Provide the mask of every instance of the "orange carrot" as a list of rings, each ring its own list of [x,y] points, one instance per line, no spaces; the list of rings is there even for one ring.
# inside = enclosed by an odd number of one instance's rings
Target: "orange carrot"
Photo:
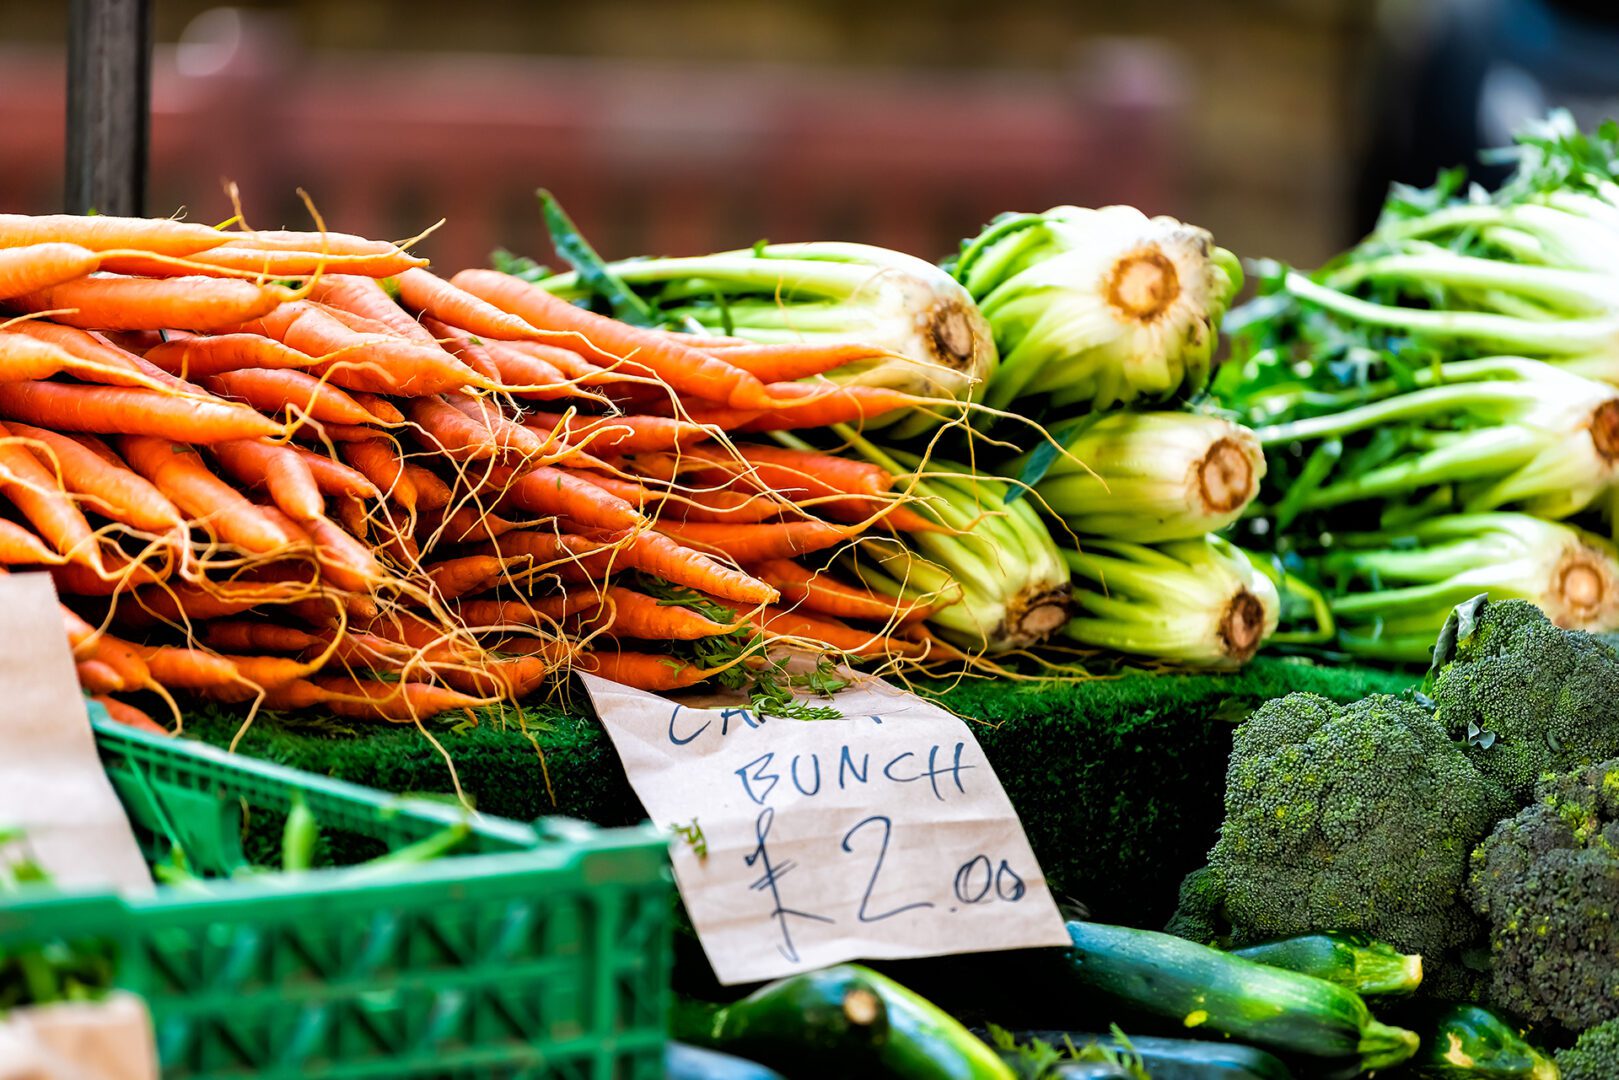
[[[643,511],[649,506],[656,507],[661,516],[668,516],[680,521],[709,522],[755,523],[779,516],[786,507],[765,495],[729,491],[683,492],[675,493],[647,488],[634,482],[576,469],[571,474],[616,496]]]
[[[366,631],[379,637],[411,647],[413,652],[435,662],[464,662],[478,658],[479,651],[468,639],[464,630],[406,611],[396,611],[383,618],[372,620],[366,627]]]
[[[54,344],[18,332],[0,331],[0,380],[11,381],[46,379],[65,371],[79,374],[94,381],[124,380],[129,383],[139,382],[134,373],[123,366],[111,371],[98,370],[99,365],[86,362]]]
[[[150,687],[154,682],[150,670],[133,645],[109,634],[104,634],[95,640],[91,656],[113,668],[128,688]]]
[[[709,676],[711,672],[669,657],[643,653],[605,650],[579,653],[573,664],[577,669],[611,681],[648,691],[667,691],[691,686]]]
[[[44,243],[20,247],[0,248],[0,301],[63,283],[90,274],[98,268],[100,260],[96,254],[80,246],[64,243]]]
[[[226,471],[246,485],[266,487],[275,505],[294,520],[308,522],[323,516],[325,508],[322,494],[311,468],[295,449],[261,440],[236,440],[211,445],[210,450]]]
[[[238,673],[234,664],[226,657],[185,646],[148,646],[136,644],[134,648],[146,663],[154,680],[167,688],[192,690],[238,682]]]
[[[55,242],[71,243],[95,251],[133,249],[173,256],[186,256],[226,243],[230,236],[205,226],[166,219],[106,216],[49,215],[37,216],[0,214],[0,248]]]
[[[109,276],[95,274],[11,298],[7,303],[25,312],[53,311],[55,321],[87,329],[182,329],[198,331],[218,329],[256,319],[281,304],[296,298],[296,294],[281,285],[205,277],[149,278]]]
[[[184,523],[178,509],[152,485],[115,457],[98,441],[85,436],[74,437],[12,421],[7,427],[13,435],[30,440],[40,445],[29,446],[37,459],[50,471],[59,473],[67,490],[84,498],[86,506],[105,517],[147,532],[162,533],[181,527]]]
[[[94,569],[102,568],[103,561],[93,532],[83,514],[64,493],[56,478],[6,427],[0,428],[0,455],[0,492],[16,506],[58,553]]]
[[[311,372],[324,375],[344,388],[385,393],[426,394],[488,381],[436,346],[430,347],[389,335],[358,333],[313,303],[287,303],[259,318],[244,322],[243,330],[264,334],[322,361]]]
[[[405,415],[388,399],[378,394],[355,390],[350,395],[369,413],[380,423],[386,425],[400,425],[405,423]]]
[[[219,373],[202,380],[205,388],[220,397],[242,401],[263,412],[274,413],[296,410],[321,423],[364,425],[375,419],[354,399],[343,391],[302,371],[269,369],[244,369]]]
[[[527,469],[512,478],[503,490],[500,500],[532,513],[555,516],[585,527],[615,530],[637,527],[645,520],[632,505],[564,470],[548,466],[539,466]]]
[[[105,336],[37,319],[12,324],[5,333],[23,336],[55,346],[74,359],[63,362],[63,370],[85,381],[111,385],[151,388],[153,384],[166,385],[188,393],[197,389],[146,362],[138,355],[112,344]]]
[[[412,462],[406,462],[404,466],[405,473],[416,490],[416,506],[419,512],[439,511],[449,505],[453,498],[452,489],[444,480],[425,466]]]
[[[505,574],[506,559],[487,555],[473,555],[448,560],[426,567],[425,571],[435,590],[445,599],[453,599],[471,593],[480,592],[500,582]]]
[[[836,423],[857,423],[900,409],[928,405],[928,401],[890,388],[865,386],[832,387],[828,384],[798,383],[771,383],[765,388],[773,397],[792,399],[792,404],[765,411],[760,416],[742,423],[733,429],[744,432],[786,430],[825,426]]]
[[[791,343],[787,344],[747,344],[724,346],[723,359],[768,383],[787,382],[810,377],[853,363],[886,357],[890,354],[884,349],[853,343],[819,345]]]
[[[485,355],[496,368],[501,384],[516,396],[541,400],[549,400],[590,395],[569,384],[570,380],[581,386],[599,386],[625,383],[624,377],[601,368],[566,350],[529,342],[488,341],[483,343]],[[651,378],[650,370],[642,369],[647,378]]]
[[[404,471],[404,465],[390,443],[382,438],[367,441],[345,443],[342,452],[348,463],[364,475],[385,497],[397,502],[408,512],[413,512],[417,505],[417,490]]]
[[[96,630],[65,605],[60,607],[65,630],[75,659],[87,659],[94,655],[97,640]]]
[[[220,234],[234,244],[272,251],[322,252],[330,256],[348,257],[389,255],[402,252],[400,247],[388,241],[376,240],[342,232],[316,232],[281,230],[244,230]]]
[[[495,402],[489,398],[451,392],[444,399],[453,407],[486,429],[503,453],[519,455],[526,459],[535,459],[560,449],[561,440],[556,438],[543,438],[534,431],[505,416]]]
[[[295,652],[322,646],[323,640],[319,637],[299,629],[261,621],[217,620],[206,624],[205,639],[209,646],[217,650],[229,652]]]
[[[222,334],[208,336],[190,335],[178,336],[150,348],[144,354],[146,359],[164,370],[181,377],[198,378],[244,369],[300,369],[315,365],[316,359],[269,338],[256,334]]]
[[[795,509],[772,495],[756,492],[722,490],[695,490],[669,496],[662,505],[662,516],[685,522],[756,523],[770,520]]]
[[[269,688],[285,684],[307,676],[318,666],[286,657],[229,655],[225,657],[235,667],[239,681],[255,685],[260,688]]]
[[[441,452],[457,460],[463,461],[493,458],[501,453],[501,449],[490,429],[460,411],[441,398],[424,396],[411,400],[409,418],[420,427],[419,441],[430,450]]]
[[[739,524],[696,522],[661,522],[658,529],[681,544],[726,555],[740,563],[749,563],[803,554],[828,548],[855,535],[850,529],[813,520],[762,524]]]
[[[537,326],[457,281],[446,281],[424,270],[413,270],[399,276],[400,300],[407,306],[486,341],[512,340],[554,345],[577,352],[590,359],[610,361],[618,360],[618,354],[602,348],[572,327]],[[507,278],[505,274],[489,271],[490,275]]]
[[[651,529],[642,529],[633,533],[608,533],[597,544],[597,550],[609,546],[610,555],[617,565],[646,572],[677,585],[684,585],[734,601],[758,604],[776,600],[776,590],[762,581],[715,560]],[[500,539],[501,546],[509,546],[515,536],[535,536],[547,540],[545,533],[513,533]],[[592,542],[582,538],[566,538],[572,541]]]
[[[163,575],[148,562],[129,560],[119,553],[103,558],[106,565],[101,573],[83,564],[71,562],[48,567],[59,593],[83,596],[109,596],[147,584],[163,580]]]
[[[309,594],[311,587],[306,583],[279,580],[261,581],[239,580],[225,584],[180,583],[140,588],[133,595],[133,605],[120,606],[119,619],[137,624],[149,623],[155,619],[177,622],[189,619],[194,621],[234,616],[262,605],[284,605]]]
[[[515,701],[538,689],[558,667],[550,656],[543,655],[531,655],[490,661],[472,669],[458,668],[446,668],[437,672],[438,677],[457,690],[483,698],[502,697]]]
[[[208,530],[222,540],[250,552],[271,553],[286,550],[293,542],[293,538],[234,488],[212,474],[196,451],[188,446],[146,436],[127,436],[121,442],[121,449],[130,465],[149,480],[198,525]]]
[[[617,586],[609,586],[601,596],[600,615],[587,620],[588,626],[612,630],[616,635],[655,640],[693,640],[726,633],[733,628],[684,607],[662,604],[654,598]]]
[[[526,415],[522,423],[536,431],[544,433],[556,432],[567,443],[587,447],[597,453],[629,453],[673,450],[697,444],[711,438],[711,432],[702,426],[666,417],[642,416],[593,417],[576,414],[569,416],[554,413],[534,412]]]
[[[245,407],[221,401],[191,400],[173,397],[157,391],[121,387],[83,386],[42,382],[0,383],[0,416],[60,431],[149,435],[203,444],[234,439],[282,436],[284,426]]]
[[[110,719],[117,723],[153,734],[166,736],[170,733],[143,711],[136,707],[104,695],[97,695],[93,699],[105,709]]]
[[[355,539],[336,524],[319,515],[306,521],[296,521],[275,507],[257,507],[259,513],[299,542],[312,546],[324,582],[350,594],[363,595],[374,589],[388,577],[371,548]]]
[[[418,534],[425,536],[440,535],[445,543],[469,543],[479,541],[489,541],[520,528],[520,524],[471,506],[462,505],[447,517],[440,515],[425,515],[418,526]]]
[[[231,242],[188,257],[183,264],[141,255],[134,252],[114,254],[100,259],[101,269],[117,273],[161,277],[195,274],[207,275],[210,267],[230,276],[252,274],[272,278],[305,277],[326,272],[375,277],[389,277],[414,267],[425,266],[428,260],[400,251],[375,254],[323,255],[316,251],[256,247],[249,242]]]
[[[429,316],[423,316],[419,326],[433,338],[435,342],[465,364],[489,380],[497,382],[501,381],[501,375],[498,365],[485,346],[472,335]]]
[[[835,619],[769,607],[761,614],[750,617],[752,623],[772,636],[793,638],[814,643],[823,643],[844,652],[867,658],[923,656],[927,650],[923,644],[851,627]]]
[[[825,571],[812,571],[790,560],[776,559],[747,566],[748,572],[778,589],[784,601],[791,601],[799,608],[835,617],[873,620],[885,623],[897,619],[902,622],[911,622],[925,617],[931,609],[927,605],[900,601],[874,593],[868,589],[847,584],[831,576]]]
[[[77,661],[76,667],[78,680],[83,689],[95,695],[99,695],[131,689],[117,671],[105,662],[98,659]]]
[[[388,338],[405,338],[386,323],[342,309],[312,301],[313,305],[321,311],[336,319],[351,330],[364,335],[378,335]]]
[[[13,565],[45,564],[58,562],[61,557],[49,548],[34,534],[12,522],[0,518],[0,564]]]
[[[895,477],[879,465],[812,451],[749,443],[736,445],[734,451],[698,448],[686,455],[694,462],[700,461],[745,477],[760,487],[777,492],[793,500],[841,495],[879,495],[892,490]]]
[[[433,347],[438,345],[433,335],[401,309],[374,278],[333,273],[322,277],[315,285],[310,297],[321,304],[382,323],[401,336],[422,345]]]
[[[594,593],[573,592],[555,596],[530,598],[519,600],[464,600],[459,606],[458,614],[462,622],[469,627],[486,628],[513,626],[545,628],[552,627],[568,616],[600,607],[601,597]]]
[[[336,518],[344,529],[357,539],[363,540],[369,535],[370,525],[364,499],[356,496],[338,493],[336,499]]]
[[[618,356],[629,357],[652,370],[675,391],[741,408],[770,407],[775,401],[757,377],[718,358],[661,336],[587,311],[573,305],[526,281],[497,271],[469,270],[457,274],[450,283],[535,327],[558,331],[575,331],[598,347]],[[454,317],[440,316],[477,333],[477,329]],[[405,277],[427,273],[413,270],[400,278],[403,297]]]
[[[306,448],[288,445],[310,470],[322,494],[341,496],[350,496],[360,499],[374,499],[380,497],[377,488],[359,471]]]
[[[368,718],[399,722],[425,719],[443,712],[471,708],[483,704],[482,700],[452,690],[423,683],[408,682],[390,683],[339,677],[323,677],[312,682],[327,695],[320,703],[335,716],[347,718]]]

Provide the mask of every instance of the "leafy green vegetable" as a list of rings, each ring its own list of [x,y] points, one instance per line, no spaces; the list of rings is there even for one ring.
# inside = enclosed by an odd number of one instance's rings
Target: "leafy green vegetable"
[[[1064,206],[1039,214],[1003,214],[963,246],[948,266],[988,318],[1002,362],[986,392],[986,403],[1001,409],[1022,396],[1048,395],[1055,406],[1101,409],[1138,400],[1159,401],[1200,391],[1208,379],[1221,316],[1242,283],[1241,268],[1233,254],[1215,246],[1207,232],[1166,217],[1148,218],[1132,207],[1113,206],[1095,210]]]
[[[813,706],[795,696],[792,689],[801,688],[827,698],[848,684],[837,672],[837,661],[832,655],[819,656],[812,671],[796,673],[789,670],[786,661],[767,655],[762,638],[753,629],[742,627],[721,635],[670,643],[673,654],[709,669],[728,665],[715,679],[723,689],[750,692],[750,706],[757,714],[809,721],[840,718],[842,714],[832,706]],[[727,625],[738,621],[735,609],[718,604],[699,592],[640,572],[634,573],[635,589],[658,600],[661,605],[682,607]]]
[[[1051,1080],[1058,1065],[1070,1062],[1109,1064],[1139,1080],[1152,1080],[1140,1055],[1136,1053],[1128,1038],[1116,1024],[1110,1027],[1115,1045],[1094,1040],[1077,1047],[1066,1034],[1060,1047],[1040,1038],[1033,1038],[1021,1043],[1011,1032],[990,1023],[987,1028],[990,1045],[1009,1059],[1021,1080]]]
[[[573,269],[594,295],[608,304],[614,318],[635,326],[654,327],[663,325],[663,320],[612,271],[580,232],[549,190],[540,189],[537,193],[545,222],[556,251]]]

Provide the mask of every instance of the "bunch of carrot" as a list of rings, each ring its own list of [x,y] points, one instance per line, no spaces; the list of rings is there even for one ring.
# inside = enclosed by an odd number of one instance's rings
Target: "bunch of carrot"
[[[395,721],[522,700],[569,666],[654,690],[691,685],[717,673],[671,642],[789,639],[868,658],[915,657],[929,648],[917,611],[838,580],[803,558],[830,559],[869,530],[928,528],[877,466],[730,436],[850,422],[925,403],[891,390],[815,381],[816,375],[874,355],[860,346],[767,346],[642,329],[593,314],[499,271],[471,270],[441,280],[403,246],[334,232],[230,231],[170,220],[0,216],[0,565],[51,569],[83,686],[126,722],[157,725],[129,699],[175,703],[176,694]]]

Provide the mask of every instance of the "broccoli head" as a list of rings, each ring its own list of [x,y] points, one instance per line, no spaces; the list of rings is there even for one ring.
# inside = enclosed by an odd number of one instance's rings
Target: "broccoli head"
[[[1536,788],[1536,802],[1500,824],[1473,854],[1468,891],[1475,909],[1489,925],[1491,965],[1490,997],[1497,1005],[1533,1022],[1555,1021],[1576,1032],[1619,1016],[1619,832],[1619,758],[1546,779]]]
[[[1203,944],[1223,947],[1230,934],[1224,912],[1225,892],[1223,884],[1213,868],[1205,866],[1189,873],[1180,885],[1177,909],[1165,927],[1165,932]]]
[[[1492,803],[1476,770],[1421,703],[1383,694],[1341,706],[1315,694],[1295,693],[1263,705],[1236,732],[1227,775],[1224,823],[1209,861],[1225,890],[1225,910],[1237,945],[1323,930],[1362,931],[1406,951],[1437,958],[1476,937],[1477,925],[1464,897],[1469,853],[1494,823]]]
[[[1582,1033],[1574,1045],[1557,1053],[1556,1062],[1562,1080],[1612,1080],[1619,1075],[1619,1019],[1602,1023]]]
[[[1452,737],[1466,743],[1466,752],[1483,776],[1503,791],[1503,815],[1526,804],[1542,774],[1572,769],[1619,755],[1619,654],[1595,636],[1557,627],[1533,604],[1520,600],[1484,604],[1468,634],[1457,639],[1450,660],[1437,670],[1433,686],[1437,717]]]

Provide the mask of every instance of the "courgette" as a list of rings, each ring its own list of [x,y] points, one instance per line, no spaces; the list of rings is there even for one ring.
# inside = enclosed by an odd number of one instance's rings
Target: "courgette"
[[[1415,1075],[1436,1080],[1557,1080],[1559,1071],[1555,1063],[1526,1042],[1517,1029],[1483,1007],[1463,1004],[1439,1007],[1424,1018],[1422,1048],[1411,1063]]]
[[[1139,1076],[1123,1066],[1104,1062],[1065,1062],[1053,1066],[1044,1080],[1139,1080]]]
[[[674,1036],[679,1039],[756,1061],[794,1076],[891,1077],[906,1080],[1015,1080],[1015,1074],[991,1048],[930,1002],[892,980],[860,965],[845,964],[779,980],[734,1004],[709,1010],[688,1006],[676,1010]]]
[[[1292,1080],[1292,1073],[1282,1061],[1266,1051],[1238,1043],[1131,1036],[1128,1040],[1130,1050],[1136,1054],[1152,1080]],[[1057,1048],[1067,1046],[1083,1047],[1095,1043],[1124,1050],[1114,1035],[1094,1033],[1040,1030],[1010,1033],[1017,1044],[1028,1044],[1038,1040]]]
[[[1422,959],[1420,955],[1402,953],[1387,944],[1356,933],[1318,933],[1288,938],[1234,950],[1232,954],[1260,963],[1328,980],[1366,996],[1409,994],[1417,989],[1422,979]]]
[[[665,1064],[665,1080],[784,1080],[781,1074],[774,1070],[751,1061],[718,1052],[671,1041],[666,1045]]]
[[[1152,1016],[1178,1020],[1189,1030],[1213,1032],[1274,1051],[1314,1058],[1320,1066],[1349,1065],[1361,1071],[1388,1068],[1409,1058],[1418,1050],[1417,1034],[1376,1021],[1358,994],[1328,981],[1261,964],[1167,934],[1084,922],[1066,924],[1073,947],[1067,954],[1065,970],[1074,986]]]

